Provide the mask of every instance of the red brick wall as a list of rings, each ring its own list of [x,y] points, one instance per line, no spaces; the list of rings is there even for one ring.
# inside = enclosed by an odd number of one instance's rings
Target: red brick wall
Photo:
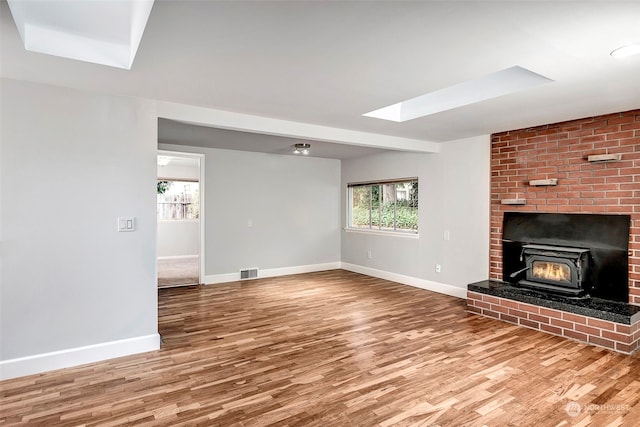
[[[505,132],[492,135],[491,172],[491,202],[490,279],[502,279],[501,243],[503,212],[508,211],[572,213],[631,214],[629,271],[630,285],[629,302],[640,305],[640,110],[624,112]],[[615,162],[591,163],[587,161],[587,155],[606,154],[622,154],[622,160]],[[528,186],[529,180],[558,178],[558,185],[546,187]],[[501,205],[501,199],[526,198],[526,205]]]

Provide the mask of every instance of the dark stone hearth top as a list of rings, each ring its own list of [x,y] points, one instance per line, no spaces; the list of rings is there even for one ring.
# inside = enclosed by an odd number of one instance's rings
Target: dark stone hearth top
[[[630,325],[640,320],[640,306],[590,297],[582,298],[574,298],[558,295],[545,294],[532,289],[521,288],[498,280],[485,280],[468,285],[468,290],[474,292],[517,301],[538,306],[609,321]]]

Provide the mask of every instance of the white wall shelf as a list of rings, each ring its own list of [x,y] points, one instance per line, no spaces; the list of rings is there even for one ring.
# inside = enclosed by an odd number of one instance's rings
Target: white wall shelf
[[[590,162],[605,162],[620,161],[622,158],[622,154],[602,154],[598,155],[589,155],[586,159]]]
[[[502,205],[525,205],[526,203],[526,199],[514,198],[512,199],[502,199],[501,202]]]
[[[549,178],[551,179],[547,179],[533,180],[529,181],[529,185],[532,186],[555,186],[559,183],[557,178]]]

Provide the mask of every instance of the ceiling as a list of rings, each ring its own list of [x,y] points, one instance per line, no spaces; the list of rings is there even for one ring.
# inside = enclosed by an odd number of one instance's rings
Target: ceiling
[[[442,142],[479,135],[614,112],[640,108],[640,56],[621,59],[610,57],[611,50],[640,40],[640,2],[600,1],[343,1],[322,2],[296,1],[225,2],[219,1],[155,1],[131,70],[122,69],[25,51],[5,0],[1,1],[1,75],[6,77],[128,96],[141,97],[271,118],[432,142]],[[486,76],[517,65],[554,81],[541,86],[455,108],[400,123],[362,116],[367,112]],[[190,141],[197,145],[226,144],[226,148],[267,150],[284,149],[296,141],[265,138],[262,144],[245,133],[197,128],[181,123],[160,121],[160,141]],[[314,147],[327,151],[327,157],[347,158],[380,150],[366,147],[314,142]]]

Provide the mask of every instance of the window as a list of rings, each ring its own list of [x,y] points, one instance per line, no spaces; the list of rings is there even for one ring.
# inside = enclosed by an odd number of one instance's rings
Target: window
[[[157,220],[187,220],[198,219],[200,214],[199,201],[199,183],[195,182],[174,180],[158,180],[157,191]]]
[[[413,233],[418,233],[418,178],[413,178],[406,179],[352,184],[348,184],[349,211],[348,216],[348,228],[363,230],[374,230]]]

